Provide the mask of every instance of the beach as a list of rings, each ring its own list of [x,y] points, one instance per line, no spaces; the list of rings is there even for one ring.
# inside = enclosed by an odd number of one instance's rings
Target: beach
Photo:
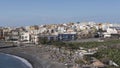
[[[2,53],[0,53],[0,68],[33,68],[31,64],[32,63],[28,63],[30,62],[25,59],[14,55],[13,55]]]
[[[34,45],[32,46],[24,46],[16,47],[6,48],[0,49],[0,53],[10,54],[13,55],[26,59],[28,61],[29,61],[33,68],[65,68],[65,65],[61,63],[55,62],[50,60],[49,57],[50,56],[49,53],[45,52],[47,50],[44,50],[39,44],[38,46]]]

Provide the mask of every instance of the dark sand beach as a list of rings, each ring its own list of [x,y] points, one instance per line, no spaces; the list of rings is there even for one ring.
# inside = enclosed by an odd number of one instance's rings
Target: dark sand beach
[[[32,64],[33,68],[65,68],[65,65],[64,64],[52,61],[49,59],[49,53],[45,52],[46,50],[43,48],[39,46],[23,46],[21,47],[16,47],[4,48],[0,49],[0,53],[4,53],[18,56],[23,58],[27,60]]]

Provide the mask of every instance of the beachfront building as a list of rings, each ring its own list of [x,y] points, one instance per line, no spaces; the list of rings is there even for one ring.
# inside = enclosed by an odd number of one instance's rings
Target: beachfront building
[[[35,44],[38,44],[39,40],[39,35],[35,34],[32,34],[31,37],[31,42]]]
[[[3,39],[6,41],[8,41],[10,36],[10,31],[13,29],[9,27],[4,27],[3,30]]]
[[[62,33],[58,34],[58,40],[62,41],[66,41],[75,40],[76,38],[76,32],[72,32],[74,33]]]
[[[36,44],[38,41],[39,34],[38,36],[39,32],[39,30],[31,30],[27,33],[29,33],[30,42]]]
[[[9,40],[12,41],[19,41],[20,37],[19,32],[18,30],[11,30],[9,36]]]
[[[26,28],[27,32],[23,33],[25,34],[21,36],[25,37],[27,37],[23,39],[27,39],[29,43],[32,43],[37,44],[38,40],[38,34],[41,33],[42,30],[41,30],[39,26],[35,25],[33,26],[27,26]]]
[[[31,37],[29,32],[22,32],[20,37],[20,41],[26,43],[30,43]]]

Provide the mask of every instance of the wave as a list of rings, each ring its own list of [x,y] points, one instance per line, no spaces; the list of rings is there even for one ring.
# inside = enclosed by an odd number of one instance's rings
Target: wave
[[[17,59],[24,63],[24,64],[28,66],[28,68],[33,68],[33,66],[25,59],[14,55],[6,54],[5,55],[16,58]]]

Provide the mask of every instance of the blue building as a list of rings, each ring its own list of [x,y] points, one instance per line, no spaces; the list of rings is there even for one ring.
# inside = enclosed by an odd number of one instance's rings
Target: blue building
[[[71,34],[67,33],[62,33],[64,34],[58,34],[58,40],[62,41],[66,41],[75,40],[76,38],[76,34],[75,33]]]

